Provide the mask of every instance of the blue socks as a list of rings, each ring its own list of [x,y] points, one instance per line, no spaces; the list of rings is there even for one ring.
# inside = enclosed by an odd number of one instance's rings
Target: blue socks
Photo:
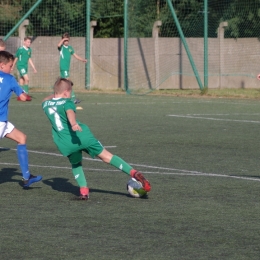
[[[26,146],[26,144],[20,145],[22,144],[18,144],[17,147],[17,155],[20,166],[22,173],[23,178],[26,180],[28,180],[30,176],[30,174],[28,164],[28,154]]]

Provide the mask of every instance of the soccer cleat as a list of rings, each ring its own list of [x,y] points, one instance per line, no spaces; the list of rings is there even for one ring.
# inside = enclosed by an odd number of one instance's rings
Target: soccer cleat
[[[141,173],[135,170],[131,170],[131,174],[130,172],[131,177],[135,178],[137,181],[141,182],[142,185],[144,190],[147,192],[149,192],[151,190],[151,186],[148,180],[146,179],[145,178]]]
[[[35,176],[31,174],[30,175],[30,176],[28,180],[23,179],[24,185],[23,185],[25,188],[30,186],[32,184],[36,182],[38,182],[42,180],[42,176]]]
[[[82,200],[88,200],[89,198],[89,188],[87,187],[81,187],[80,190],[80,194],[79,199]]]
[[[74,104],[79,104],[81,101],[82,100],[76,99],[74,100]]]
[[[31,96],[27,95],[26,100],[27,101],[31,101],[32,100]]]
[[[31,101],[32,100],[31,96],[27,95],[26,100],[27,101]],[[17,96],[17,101],[22,101],[19,96],[18,98]]]

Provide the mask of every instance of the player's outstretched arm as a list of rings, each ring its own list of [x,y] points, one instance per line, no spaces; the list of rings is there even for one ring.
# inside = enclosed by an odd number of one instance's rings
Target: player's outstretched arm
[[[82,131],[81,127],[80,127],[76,121],[76,116],[74,111],[70,109],[66,111],[67,117],[69,121],[73,131]]]
[[[29,58],[29,62],[34,71],[34,73],[37,73],[37,71],[34,65],[34,63],[33,63],[31,58]]]
[[[83,58],[82,58],[76,54],[74,52],[73,56],[77,59],[85,63],[87,62],[87,59]]]
[[[58,43],[57,47],[59,48],[63,45],[64,41],[69,41],[69,39],[68,38],[64,38]]]

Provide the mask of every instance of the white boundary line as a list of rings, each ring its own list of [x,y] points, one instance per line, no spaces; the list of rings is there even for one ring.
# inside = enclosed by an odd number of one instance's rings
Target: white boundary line
[[[260,121],[245,120],[241,120],[225,119],[216,118],[202,117],[198,116],[182,115],[169,115],[167,116],[175,117],[184,118],[199,119],[211,120],[220,121],[236,122],[256,123],[260,124]]]
[[[219,174],[211,173],[204,173],[202,172],[185,170],[181,169],[169,168],[153,166],[137,164],[131,164],[130,162],[130,165],[147,168],[153,169],[157,169],[157,171],[142,171],[143,173],[150,174],[170,175],[189,176],[198,176],[213,177],[230,178],[244,180],[255,181],[260,182],[260,178],[246,177],[230,175]],[[51,166],[50,165],[46,166],[36,165],[30,164],[29,167],[45,168],[62,169],[71,170],[71,167]],[[119,172],[119,170],[104,169],[92,168],[88,168],[84,167],[84,169],[91,171],[114,172]],[[61,154],[42,152],[30,150],[28,150],[28,152],[47,155],[63,157]],[[1,165],[19,166],[19,164],[9,163],[0,162],[0,166]],[[96,161],[103,162],[99,159],[95,159],[84,157],[82,158],[86,160]],[[0,148],[1,149],[16,151],[18,149],[12,149],[1,147]],[[163,170],[164,171],[159,171],[159,170]]]

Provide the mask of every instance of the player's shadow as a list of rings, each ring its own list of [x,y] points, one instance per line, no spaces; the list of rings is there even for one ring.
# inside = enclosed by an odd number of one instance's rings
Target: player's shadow
[[[127,192],[125,193],[112,191],[108,191],[99,189],[90,188],[90,193],[94,192],[101,193],[109,194],[118,195],[125,196],[131,198],[135,199],[133,198],[135,197],[133,197],[129,194]],[[145,196],[138,198],[141,199],[148,199],[148,195],[145,195]]]
[[[0,152],[10,151],[9,150],[11,149],[9,148],[0,148]]]
[[[13,177],[17,175],[21,176],[21,174],[17,172],[19,170],[16,168],[4,168],[0,170],[0,184],[2,184],[8,182],[12,182],[19,183],[20,185],[21,181],[13,179]]]
[[[113,191],[109,191],[100,189],[90,188],[90,193],[100,193],[109,194],[118,195],[127,196],[127,194],[125,193]]]
[[[69,180],[69,179],[57,177],[54,178],[44,179],[42,182],[47,185],[48,185],[54,190],[61,192],[67,192],[77,196],[79,195],[79,187],[70,183]],[[127,196],[127,194],[126,193],[111,191],[104,190],[100,189],[90,188],[90,193],[94,192],[101,193],[111,194],[116,195],[120,195]]]
[[[77,186],[73,185],[69,182],[69,179],[57,177],[54,178],[44,179],[42,182],[47,185],[51,187],[54,190],[61,192],[66,192],[71,193],[77,196],[79,195],[79,189]]]

